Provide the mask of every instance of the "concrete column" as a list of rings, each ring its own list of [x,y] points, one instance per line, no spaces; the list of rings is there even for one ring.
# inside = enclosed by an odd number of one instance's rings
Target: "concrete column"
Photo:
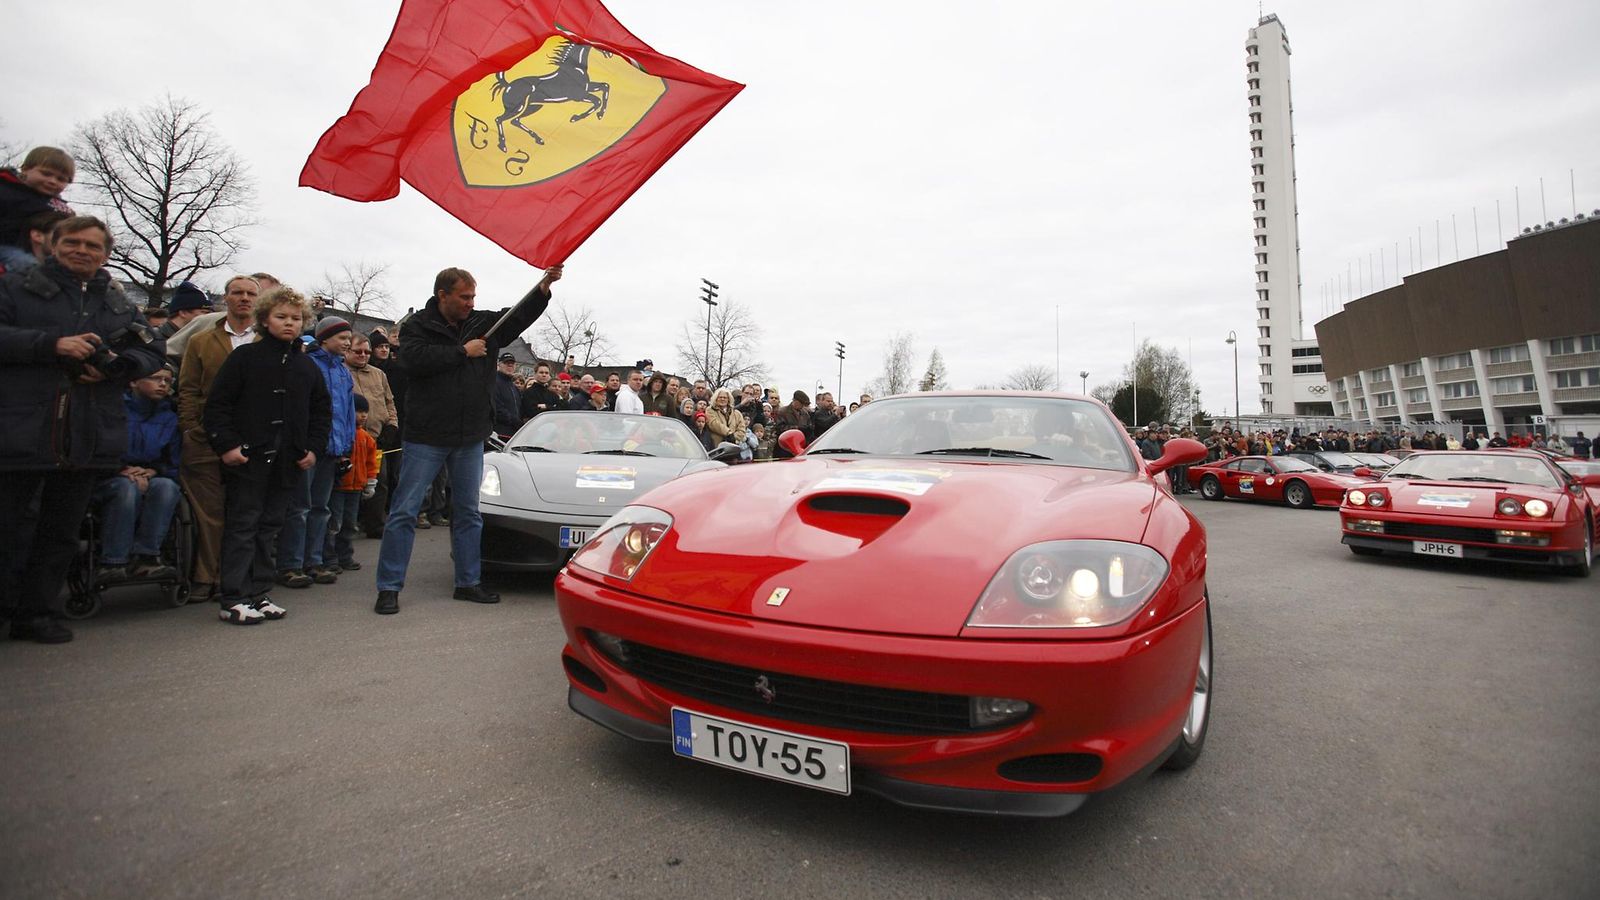
[[[1470,350],[1475,377],[1479,390],[1480,399],[1486,422],[1485,428],[1489,431],[1491,437],[1496,430],[1504,436],[1505,430],[1504,420],[1499,410],[1495,407],[1486,368],[1483,351],[1476,349]]]
[[[1391,383],[1395,386],[1396,406],[1402,428],[1407,428],[1412,422],[1406,408],[1406,399],[1399,365],[1391,364],[1389,370]]]
[[[1438,422],[1447,421],[1442,406],[1442,402],[1434,372],[1432,358],[1423,357],[1420,361],[1431,408],[1434,420]]]
[[[1553,396],[1553,380],[1546,365],[1545,343],[1540,340],[1527,340],[1536,381],[1536,387],[1542,414],[1548,418],[1559,414]],[[1547,435],[1551,432],[1547,425],[1546,431]]]
[[[1379,423],[1376,411],[1376,405],[1373,397],[1368,379],[1367,370],[1360,370],[1357,375],[1361,385],[1363,397],[1366,407],[1366,416],[1370,428],[1376,428]],[[1352,408],[1352,419],[1357,418],[1354,410]]]

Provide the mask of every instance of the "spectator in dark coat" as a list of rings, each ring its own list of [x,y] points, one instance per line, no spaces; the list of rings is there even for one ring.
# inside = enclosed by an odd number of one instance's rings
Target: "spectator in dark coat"
[[[793,429],[801,431],[808,446],[815,436],[811,413],[809,412],[810,399],[803,391],[796,390],[790,404],[773,413],[774,425],[780,436],[785,431]],[[793,454],[779,444],[776,453],[777,458],[792,458]]]
[[[519,399],[520,415],[524,422],[545,411],[566,408],[566,399],[558,397],[552,385],[550,365],[539,362],[535,367],[535,375],[533,380],[524,390]]]
[[[498,357],[491,391],[493,418],[493,430],[502,440],[510,438],[520,427],[523,421],[521,413],[520,394],[514,380],[516,365],[516,358],[510,352],[501,352]]]
[[[70,642],[72,634],[51,611],[78,544],[78,533],[96,483],[103,475],[120,470],[128,438],[123,396],[127,384],[162,367],[164,346],[104,268],[112,244],[108,229],[99,219],[83,216],[62,220],[52,233],[52,257],[28,271],[0,277],[0,476],[0,520],[15,530],[13,539],[0,542],[0,573],[18,575],[18,584],[0,586],[0,601],[12,606],[11,636],[46,643]],[[24,523],[36,498],[39,511],[29,540]]]

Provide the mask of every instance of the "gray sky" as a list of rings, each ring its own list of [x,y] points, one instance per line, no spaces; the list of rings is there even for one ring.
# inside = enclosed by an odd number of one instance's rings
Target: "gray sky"
[[[833,341],[846,342],[845,395],[879,372],[884,341],[900,329],[916,333],[920,370],[933,346],[943,351],[953,387],[997,382],[1022,363],[1056,364],[1057,306],[1063,386],[1109,381],[1131,355],[1134,332],[1190,354],[1210,412],[1232,407],[1232,359],[1222,337],[1254,329],[1250,188],[1243,42],[1258,13],[1256,3],[1092,4],[697,0],[611,0],[608,8],[640,38],[660,51],[749,86],[570,259],[559,298],[595,308],[623,363],[646,356],[671,369],[682,324],[703,317],[697,280],[705,275],[754,311],[766,332],[761,350],[782,390],[837,383]],[[1473,254],[1472,207],[1476,206],[1483,251],[1497,248],[1495,200],[1511,234],[1513,188],[1520,185],[1524,225],[1537,219],[1541,175],[1550,219],[1573,213],[1568,171],[1575,170],[1578,210],[1600,208],[1600,6],[1591,2],[1295,2],[1267,6],[1284,20],[1291,42],[1306,330],[1325,313],[1321,285],[1352,263],[1407,241],[1423,225],[1426,263],[1434,266],[1433,221],[1443,219],[1444,262],[1455,258],[1449,216],[1456,214],[1462,256]],[[359,204],[295,186],[305,155],[366,82],[399,4],[374,0],[125,3],[80,0],[71,4],[25,4],[7,13],[11,41],[2,139],[33,144],[65,141],[75,123],[172,93],[199,102],[250,165],[260,190],[259,218],[237,267],[269,270],[304,288],[344,261],[388,262],[399,305],[421,305],[439,267],[461,265],[478,275],[482,307],[508,306],[538,275],[410,190],[384,204]],[[1245,411],[1253,411],[1253,345],[1239,359]]]

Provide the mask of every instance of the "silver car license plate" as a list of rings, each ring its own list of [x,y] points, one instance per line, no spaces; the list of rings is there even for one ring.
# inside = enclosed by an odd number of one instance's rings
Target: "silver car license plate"
[[[1419,554],[1440,556],[1458,559],[1463,558],[1463,545],[1430,541],[1413,541],[1413,552]]]
[[[674,708],[672,712],[674,753],[681,756],[778,780],[845,795],[851,794],[849,748],[847,744],[762,728],[721,718]]]
[[[558,536],[558,546],[563,549],[571,549],[580,547],[588,541],[592,534],[593,528],[570,526],[560,526]]]

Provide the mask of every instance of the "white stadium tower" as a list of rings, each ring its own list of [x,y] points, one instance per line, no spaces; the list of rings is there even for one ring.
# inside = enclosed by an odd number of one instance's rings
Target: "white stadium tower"
[[[1290,67],[1290,48],[1284,27],[1275,15],[1266,15],[1249,33],[1246,43],[1246,75],[1249,121],[1256,290],[1259,404],[1263,415],[1332,415],[1333,409],[1316,340],[1303,338]]]

